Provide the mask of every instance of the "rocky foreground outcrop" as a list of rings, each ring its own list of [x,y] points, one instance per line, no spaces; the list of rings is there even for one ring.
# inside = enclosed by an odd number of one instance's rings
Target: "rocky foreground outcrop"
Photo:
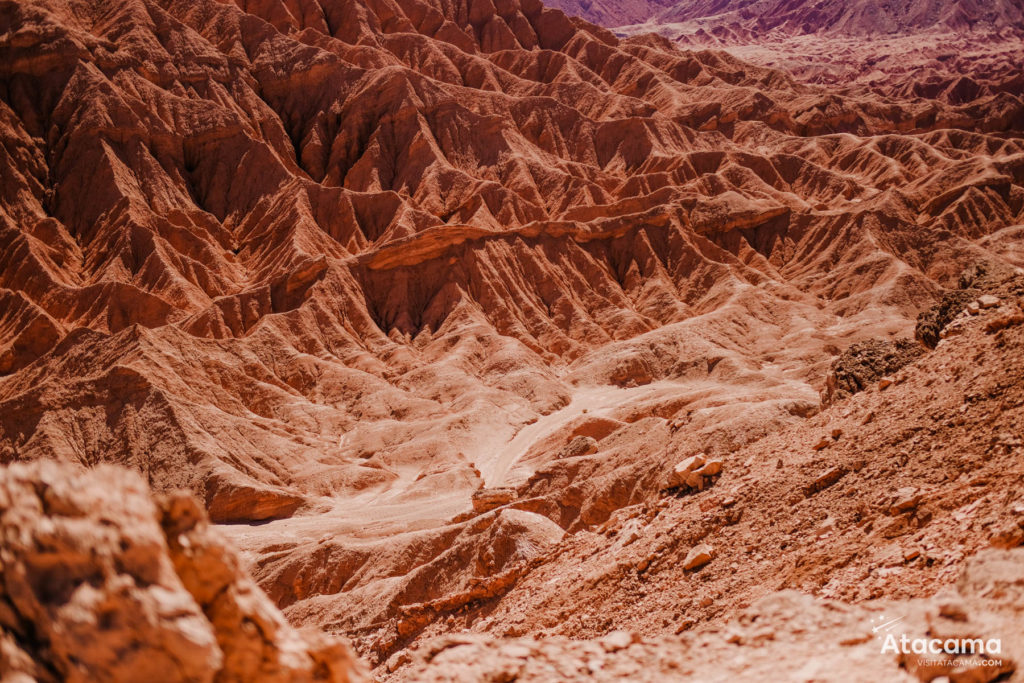
[[[256,681],[353,683],[366,679],[360,666],[343,641],[315,632],[297,632],[246,574],[236,553],[210,524],[196,501],[186,493],[168,494],[154,499],[138,475],[109,465],[90,470],[48,462],[0,468],[0,679],[7,681]]]
[[[648,638],[619,630],[593,640],[570,640],[565,638],[496,640],[472,634],[452,635],[430,641],[392,664],[400,671],[386,680],[398,681],[469,683],[495,680],[529,682],[566,681],[698,681],[775,680],[786,681],[831,680],[913,682],[946,681],[986,683],[1020,671],[1024,658],[1024,549],[984,551],[968,563],[956,586],[932,598],[901,602],[880,600],[863,606],[818,599],[791,590],[764,597],[726,623],[673,638]],[[921,644],[941,649],[938,653],[921,651]]]

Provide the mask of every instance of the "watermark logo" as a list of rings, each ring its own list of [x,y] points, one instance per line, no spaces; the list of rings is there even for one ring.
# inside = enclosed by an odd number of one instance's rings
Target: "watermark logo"
[[[885,637],[880,634],[886,634],[896,628],[899,623],[903,621],[905,617],[902,616],[891,618],[885,615],[880,615],[872,619],[872,632],[879,637]]]
[[[899,632],[899,628],[906,617],[902,616],[880,615],[872,619],[872,631],[880,642],[881,654],[910,654],[958,657],[965,656],[1001,654],[1002,648],[1001,640],[997,638],[986,639],[978,638],[943,638],[911,637],[904,633]]]
[[[871,629],[879,646],[880,654],[897,656],[903,664],[916,670],[946,671],[951,670],[967,670],[977,668],[1001,670],[1003,666],[1001,638],[949,637],[912,637],[903,630],[905,615],[882,614],[871,619]]]

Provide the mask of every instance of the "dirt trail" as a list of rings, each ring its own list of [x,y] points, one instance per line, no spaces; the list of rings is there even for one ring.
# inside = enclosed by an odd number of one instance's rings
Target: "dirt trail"
[[[646,395],[650,395],[663,391],[670,382],[660,382],[632,388],[608,386],[581,388],[575,393],[571,402],[563,408],[542,417],[532,424],[524,426],[489,459],[482,453],[476,464],[484,479],[486,486],[491,487],[514,485],[531,474],[523,468],[517,469],[517,463],[535,444],[582,415],[608,416],[613,410]]]

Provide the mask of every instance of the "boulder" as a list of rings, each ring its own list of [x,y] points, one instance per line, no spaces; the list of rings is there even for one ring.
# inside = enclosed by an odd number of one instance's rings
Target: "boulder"
[[[670,477],[669,486],[674,487],[688,485],[688,481],[692,472],[704,465],[706,461],[703,452],[689,457],[678,463],[674,468]]]
[[[559,525],[542,515],[526,511],[506,508],[497,513],[495,521],[488,530],[485,542],[481,544],[477,559],[476,572],[478,576],[495,576],[515,566],[534,559],[562,541],[566,533]]]
[[[694,489],[703,490],[704,486],[704,477],[695,471],[687,474],[685,483],[689,487]]]
[[[261,484],[230,471],[225,473],[212,475],[207,482],[206,493],[206,507],[211,520],[220,523],[248,523],[289,517],[305,503],[305,499],[300,495],[279,487]]]
[[[697,474],[706,477],[715,476],[720,474],[723,468],[724,462],[720,459],[710,459],[702,466],[693,472]]]
[[[299,635],[244,570],[240,558],[217,529],[211,526],[201,505],[188,493],[173,493],[154,499],[139,475],[111,465],[85,470],[78,466],[43,461],[0,468],[0,625],[0,680],[71,681],[329,681],[340,683],[365,680],[364,672],[343,641],[326,635]]]

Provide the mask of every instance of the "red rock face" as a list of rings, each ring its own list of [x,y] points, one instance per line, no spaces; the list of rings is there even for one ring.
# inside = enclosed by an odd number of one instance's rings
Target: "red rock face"
[[[624,39],[529,0],[501,2],[113,0],[101,4],[39,0],[0,3],[0,459],[116,463],[138,470],[155,490],[191,489],[218,523],[267,522],[227,529],[253,560],[253,573],[292,619],[353,634],[376,664],[452,613],[505,594],[569,534],[594,528],[624,507],[658,496],[680,450],[727,452],[813,415],[830,360],[855,340],[910,333],[915,315],[978,260],[1001,272],[1024,264],[1018,226],[1024,219],[1024,103],[1011,92],[964,97],[883,98],[867,90],[839,94],[715,50],[685,51],[654,35]],[[567,448],[579,436],[599,441],[583,449]]]
[[[350,683],[366,680],[366,675],[343,641],[296,632],[244,572],[237,554],[211,526],[196,501],[187,495],[173,494],[154,500],[137,474],[104,465],[90,472],[72,465],[45,462],[0,467],[0,533],[4,540],[0,582],[0,602],[5,607],[0,620],[0,676],[5,680],[65,681],[127,681],[149,679],[176,681],[248,680]]]

